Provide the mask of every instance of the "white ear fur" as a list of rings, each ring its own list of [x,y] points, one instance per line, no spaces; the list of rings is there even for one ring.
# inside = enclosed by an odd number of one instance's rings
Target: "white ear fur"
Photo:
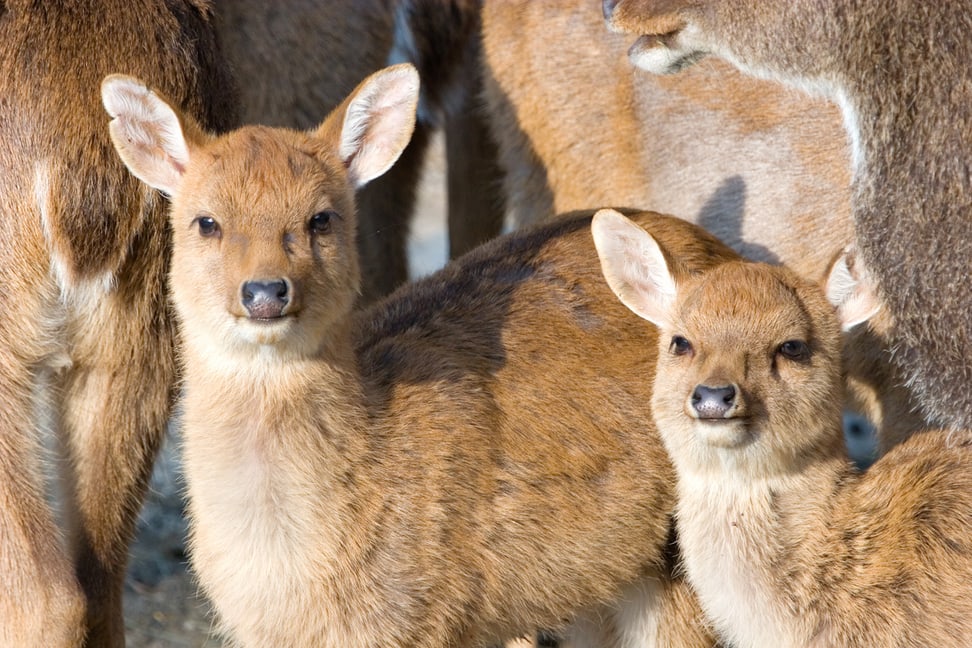
[[[145,183],[170,195],[176,192],[189,161],[189,150],[176,112],[164,101],[139,80],[128,76],[115,74],[104,78],[101,88],[103,104],[112,119],[109,125],[110,136],[121,159],[133,174]]]
[[[826,285],[827,299],[836,307],[842,329],[846,331],[869,319],[879,311],[882,305],[875,293],[875,289],[867,272],[859,259],[855,259],[853,250],[848,248],[832,266]]]
[[[356,188],[381,175],[393,165],[409,142],[415,125],[416,109],[419,97],[419,77],[415,67],[406,63],[389,67],[373,74],[360,85],[348,104],[341,133],[339,155],[348,168],[350,180]]]
[[[611,289],[626,306],[636,314],[660,327],[667,326],[671,320],[671,312],[676,296],[676,286],[660,247],[650,234],[617,211],[604,208],[595,214],[592,221],[592,233],[603,273]]]

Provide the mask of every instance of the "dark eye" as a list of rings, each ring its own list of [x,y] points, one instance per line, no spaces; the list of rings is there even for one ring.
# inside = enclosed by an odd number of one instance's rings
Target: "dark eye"
[[[337,217],[336,211],[328,210],[324,210],[313,215],[308,222],[308,229],[313,234],[324,234],[330,231],[332,219]]]
[[[677,335],[672,337],[669,349],[672,354],[679,356],[685,355],[692,352],[692,345],[686,338]]]
[[[778,353],[787,359],[800,362],[804,362],[809,360],[811,354],[809,348],[805,342],[798,340],[790,340],[781,344],[778,349]]]
[[[215,219],[209,216],[198,216],[195,220],[201,236],[206,237],[214,237],[219,235],[220,229],[218,224]]]

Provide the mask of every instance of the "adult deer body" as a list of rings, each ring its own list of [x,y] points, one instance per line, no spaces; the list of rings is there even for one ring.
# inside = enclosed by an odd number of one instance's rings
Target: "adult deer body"
[[[972,426],[972,394],[966,387],[972,375],[972,293],[950,289],[957,277],[965,277],[972,248],[972,197],[968,171],[972,133],[972,86],[968,62],[972,54],[969,2],[954,2],[932,5],[917,2],[826,4],[803,2],[656,2],[648,0],[605,1],[604,12],[613,28],[642,36],[631,49],[634,62],[653,71],[671,72],[709,53],[725,58],[749,73],[785,82],[838,100],[852,141],[855,166],[853,212],[855,232],[864,259],[874,273],[893,321],[894,358],[928,415],[945,424],[963,428]]]
[[[665,575],[672,474],[647,416],[654,332],[621,307],[602,283],[588,230],[589,218],[576,217],[494,243],[355,316],[351,310],[358,281],[353,190],[388,168],[408,139],[418,82],[410,66],[397,66],[371,76],[313,133],[250,126],[219,139],[205,134],[132,78],[106,79],[104,94],[118,151],[136,175],[173,196],[172,221],[175,237],[172,285],[184,339],[185,395],[183,429],[192,531],[192,564],[230,634],[245,645],[479,645],[543,627],[555,629],[586,608],[620,598],[626,587],[650,587]],[[643,213],[637,219],[667,242],[687,272],[736,257],[713,237],[680,220]],[[661,623],[661,645],[707,646],[690,598]],[[681,586],[666,580],[652,591]]]
[[[169,238],[163,200],[134,182],[112,151],[96,87],[106,73],[122,70],[144,75],[210,128],[224,128],[233,118],[228,78],[219,61],[208,2],[74,1],[52,3],[12,0],[0,4],[0,255],[0,463],[0,645],[29,646],[121,645],[124,641],[121,611],[121,592],[128,546],[153,458],[165,428],[174,391],[173,327],[168,323],[165,284]],[[64,516],[70,528],[66,549],[44,496],[46,472],[63,475]],[[50,472],[38,455],[43,430],[50,430],[60,446]]]
[[[865,473],[858,472],[847,459],[840,428],[840,328],[833,309],[819,288],[782,268],[740,263],[727,263],[686,281],[671,278],[656,243],[641,229],[610,213],[595,216],[595,237],[609,283],[630,308],[659,327],[659,359],[651,408],[678,474],[677,527],[687,573],[720,637],[732,645],[747,648],[766,646],[943,646],[963,644],[972,631],[972,435],[966,432],[923,431],[889,451]],[[858,283],[843,262],[838,262],[828,287],[845,328],[861,322],[872,313],[876,304],[865,283]]]

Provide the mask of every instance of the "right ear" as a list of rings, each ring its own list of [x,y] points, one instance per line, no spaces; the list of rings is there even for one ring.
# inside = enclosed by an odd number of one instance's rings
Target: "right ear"
[[[667,327],[671,320],[671,312],[676,296],[676,286],[659,245],[649,233],[618,212],[610,209],[602,209],[595,214],[592,221],[592,233],[604,276],[611,289],[626,306],[636,314],[660,327]]]
[[[125,75],[113,74],[103,80],[101,90],[104,107],[112,118],[109,127],[111,139],[120,157],[132,174],[150,186],[160,190],[171,196],[176,193],[189,162],[190,152],[179,118],[174,109],[138,79]]]
[[[410,141],[414,129],[419,95],[419,76],[414,66],[405,62],[377,71],[361,82],[340,107],[333,112],[317,130],[317,135],[326,142],[336,142],[340,157],[348,171],[349,180],[355,188],[359,188],[385,172],[393,165]]]
[[[861,261],[857,259],[853,249],[849,248],[833,264],[826,283],[827,298],[836,309],[843,330],[847,331],[855,326],[868,320],[878,312],[883,304],[877,296],[875,287]]]

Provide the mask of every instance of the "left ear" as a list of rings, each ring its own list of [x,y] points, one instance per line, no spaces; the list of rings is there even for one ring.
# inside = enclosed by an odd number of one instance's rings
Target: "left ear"
[[[603,209],[594,214],[591,226],[595,245],[606,281],[621,302],[637,315],[660,327],[668,326],[671,320],[671,313],[676,297],[676,285],[660,247],[653,237],[645,230],[615,210]]]
[[[178,191],[194,145],[193,135],[202,130],[138,79],[114,73],[103,80],[101,88],[103,104],[112,119],[109,123],[109,133],[117,152],[124,163],[134,175],[147,184],[172,196]]]
[[[868,320],[880,310],[882,305],[876,294],[875,288],[865,268],[852,249],[848,248],[833,264],[826,283],[826,292],[828,300],[836,307],[843,331],[847,331],[855,326]]]
[[[317,135],[331,142],[336,148],[347,169],[352,187],[359,188],[384,173],[393,165],[409,142],[414,129],[419,92],[419,77],[415,67],[406,63],[389,67],[374,73],[363,81],[334,113],[317,129]],[[334,119],[343,114],[339,132],[335,132]]]

